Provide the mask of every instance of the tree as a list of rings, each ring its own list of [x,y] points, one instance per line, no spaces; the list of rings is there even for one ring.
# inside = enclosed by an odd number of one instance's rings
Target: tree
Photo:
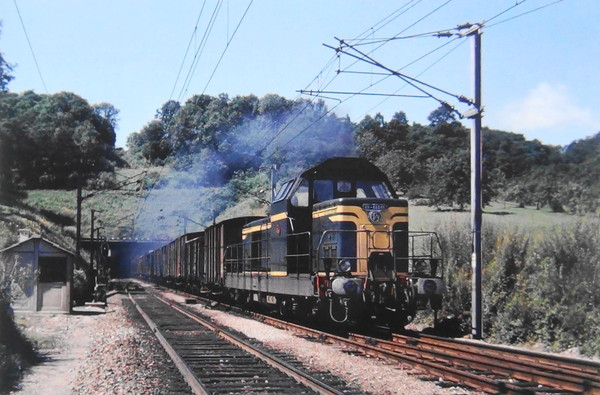
[[[0,145],[2,152],[2,160],[3,174],[0,178],[3,189],[8,184],[22,188],[58,188],[73,187],[104,171],[113,172],[115,156],[114,152],[115,134],[113,126],[117,110],[105,103],[95,107],[90,105],[82,98],[72,93],[63,92],[52,95],[38,95],[30,91],[18,95],[7,93],[0,94]]]
[[[168,100],[170,101],[165,102],[161,108],[156,111],[155,119],[160,120],[163,124],[168,125],[172,122],[176,114],[180,110],[181,106],[179,102],[172,100]]]
[[[99,104],[94,104],[92,107],[94,111],[98,116],[107,121],[110,126],[113,130],[116,130],[118,121],[118,115],[120,111],[111,104],[109,103],[103,102]]]
[[[470,199],[470,175],[469,154],[467,150],[459,150],[448,154],[431,162],[429,166],[429,188],[428,197],[430,198],[432,205],[438,206],[444,204],[452,205],[457,204],[462,211],[465,205],[469,203]]]
[[[399,111],[394,114],[392,118],[392,121],[397,121],[403,124],[404,124],[408,125],[408,119],[405,112],[403,111]]]
[[[428,119],[430,122],[430,127],[435,127],[445,123],[451,123],[456,121],[456,116],[453,109],[447,104],[442,104],[436,109],[432,111],[428,117]]]
[[[0,362],[0,393],[9,392],[14,381],[18,381],[25,368],[32,365],[37,359],[33,346],[14,321],[14,314],[10,306],[11,302],[33,291],[33,281],[34,275],[33,266],[22,263],[16,256],[0,254],[0,351],[1,355]]]
[[[5,59],[3,54],[0,51],[0,92],[8,92],[8,85],[10,81],[15,78],[9,73],[13,71],[13,66],[8,63]],[[0,34],[2,25],[0,21]]]
[[[158,120],[153,120],[143,127],[140,132],[130,134],[127,141],[128,147],[134,152],[138,153],[151,163],[159,163],[167,159],[173,152],[171,147],[167,138],[168,135],[162,122]]]

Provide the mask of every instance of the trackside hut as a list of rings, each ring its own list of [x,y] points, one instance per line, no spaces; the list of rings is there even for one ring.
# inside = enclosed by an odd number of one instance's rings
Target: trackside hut
[[[31,312],[69,313],[71,309],[71,294],[73,275],[74,254],[47,240],[38,235],[33,235],[28,231],[20,231],[18,244],[0,250],[0,264],[5,276],[10,276],[10,290],[14,300],[11,304],[14,311]]]

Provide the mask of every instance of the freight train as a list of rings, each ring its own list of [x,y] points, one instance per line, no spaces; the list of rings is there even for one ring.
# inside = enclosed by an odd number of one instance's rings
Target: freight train
[[[269,215],[265,217],[242,217],[225,220],[208,227],[203,231],[185,234],[168,244],[138,258],[136,266],[140,278],[192,292],[212,294],[239,304],[258,303],[285,317],[325,320],[333,324],[356,325],[377,322],[400,328],[412,321],[418,311],[429,307],[438,313],[446,286],[443,277],[443,259],[438,238],[434,232],[409,232],[408,200],[398,198],[385,174],[364,158],[330,158],[303,172],[297,177],[282,184],[274,195]]]

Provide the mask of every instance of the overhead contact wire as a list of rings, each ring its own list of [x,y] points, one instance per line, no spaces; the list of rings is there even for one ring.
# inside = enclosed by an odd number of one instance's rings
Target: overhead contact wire
[[[214,68],[212,73],[204,88],[202,93],[204,94],[206,90],[217,70],[229,46],[236,34],[238,30],[246,16],[254,0],[251,0],[236,27],[232,35],[227,42],[225,47],[217,63]]]
[[[31,53],[39,76],[43,86],[46,94],[49,94],[46,84],[44,79],[32,45],[28,34],[16,0],[13,0],[18,16],[28,44]]]

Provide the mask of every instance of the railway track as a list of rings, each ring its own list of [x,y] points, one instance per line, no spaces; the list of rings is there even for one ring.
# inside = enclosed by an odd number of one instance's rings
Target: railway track
[[[241,393],[340,394],[356,394],[360,392],[347,386],[339,380],[325,372],[309,372],[289,356],[268,350],[244,336],[229,329],[218,326],[196,312],[191,312],[164,299],[144,293],[138,294],[130,293],[130,298],[140,313],[155,333],[195,394]]]
[[[408,335],[392,334],[390,340],[355,334],[350,334],[346,337],[338,336],[257,313],[250,313],[254,318],[272,326],[290,331],[299,336],[342,347],[354,353],[378,357],[397,362],[415,369],[428,378],[441,379],[448,384],[452,383],[488,393],[536,394],[559,393],[600,394],[600,363],[588,360],[564,357],[552,354],[532,352],[513,348],[457,339],[450,339],[416,333]]]
[[[397,352],[402,350],[406,353],[416,351],[421,358],[433,360],[439,359],[444,360],[456,367],[464,367],[496,378],[502,382],[524,387],[531,386],[535,391],[542,392],[546,389],[550,392],[554,390],[577,393],[600,393],[600,363],[589,360],[570,358],[552,354],[535,352],[482,343],[475,343],[467,341],[454,339],[446,339],[433,336],[421,335],[417,337],[398,334],[393,334],[391,342],[378,341],[381,346]],[[372,342],[367,337],[353,336],[355,340],[363,342]]]
[[[550,354],[532,352],[499,346],[424,335],[413,336],[393,334],[390,341],[351,333],[347,338],[329,334],[269,317],[260,316],[259,319],[274,326],[292,331],[301,336],[311,337],[327,343],[337,344],[365,354],[395,361],[411,366],[427,375],[441,378],[446,381],[490,393],[539,394],[548,393],[561,393],[600,394],[600,363],[588,360],[568,358]]]

